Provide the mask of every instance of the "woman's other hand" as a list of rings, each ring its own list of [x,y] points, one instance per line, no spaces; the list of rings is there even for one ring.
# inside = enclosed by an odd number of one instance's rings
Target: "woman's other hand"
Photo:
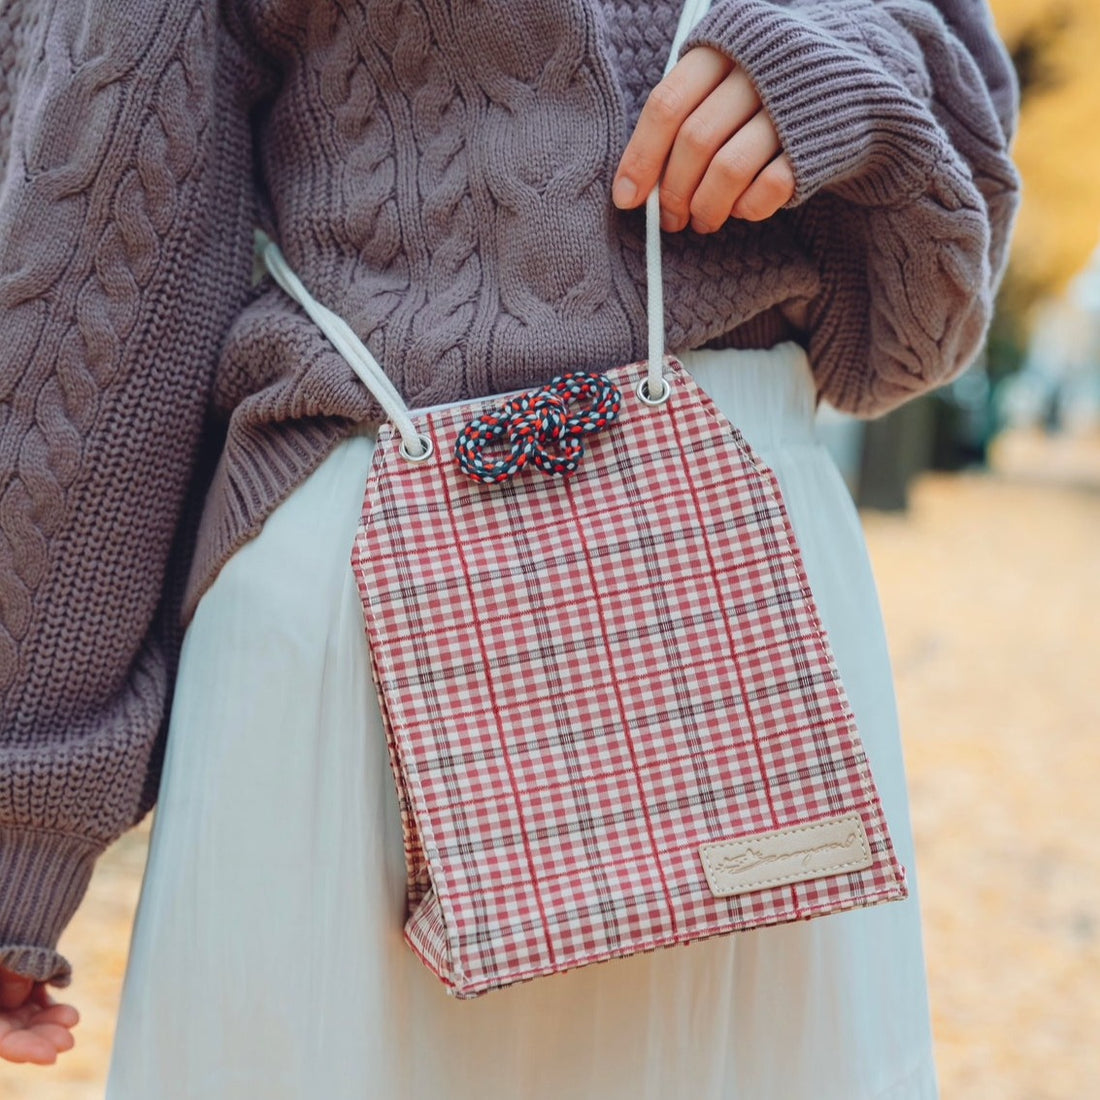
[[[72,1048],[74,1041],[71,1030],[80,1019],[76,1009],[69,1005],[55,1003],[49,995],[45,985],[20,976],[0,967],[0,1059],[18,1063],[54,1064],[59,1054]]]
[[[613,186],[612,197],[616,206],[627,210],[641,205],[660,179],[661,228],[677,232],[689,225],[698,233],[714,233],[732,216],[756,222],[772,215],[793,196],[795,184],[790,162],[782,151],[777,132],[746,74],[723,54],[706,46],[689,50],[649,96],[622,157]]]

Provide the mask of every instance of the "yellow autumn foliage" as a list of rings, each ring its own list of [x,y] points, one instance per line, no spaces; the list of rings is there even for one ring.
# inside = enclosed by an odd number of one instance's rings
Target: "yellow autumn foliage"
[[[990,0],[999,29],[1010,49],[1037,36],[1042,45],[1039,64],[1051,80],[1025,94],[1014,152],[1023,179],[1024,199],[1017,227],[1012,256],[1013,279],[1024,301],[1059,291],[1083,267],[1100,240],[1100,0]]]

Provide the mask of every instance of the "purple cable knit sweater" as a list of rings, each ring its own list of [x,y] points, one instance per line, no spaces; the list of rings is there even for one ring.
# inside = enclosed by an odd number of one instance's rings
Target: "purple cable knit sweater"
[[[8,0],[0,13],[0,796],[0,962],[26,975],[64,985],[69,967],[55,949],[102,848],[145,814],[153,799],[181,622],[225,559],[352,426],[378,415],[360,384],[295,305],[268,283],[251,287],[252,225],[263,223],[316,296],[345,317],[374,350],[413,406],[535,385],[564,367],[608,367],[645,354],[642,216],[617,212],[608,201],[612,173],[647,91],[658,81],[679,8],[661,0],[128,0]],[[687,44],[716,46],[746,68],[776,124],[798,183],[789,206],[764,224],[731,223],[716,236],[666,235],[667,325],[671,349],[714,343],[766,346],[792,334],[787,318],[799,316],[821,394],[841,408],[874,415],[955,375],[982,342],[1018,196],[1007,149],[1016,111],[1014,78],[981,0],[719,0]],[[208,485],[206,519],[195,522]]]

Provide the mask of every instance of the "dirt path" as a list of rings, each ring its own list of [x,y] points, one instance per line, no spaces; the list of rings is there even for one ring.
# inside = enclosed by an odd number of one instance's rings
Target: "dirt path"
[[[945,1100],[1084,1100],[1100,1095],[1100,798],[1100,457],[1097,453],[1092,485],[1078,476],[1079,489],[1043,487],[1039,462],[1013,468],[1031,482],[972,477],[923,481],[906,520],[869,516],[866,523],[891,639],[911,784],[939,1064]],[[1041,456],[1029,445],[1028,459]]]
[[[1035,439],[1017,439],[1002,448],[1002,476],[927,477],[917,487],[906,517],[868,515],[866,524],[894,655],[913,801],[943,1100],[1080,1100],[1100,1096],[1100,798],[1100,448],[1067,451]],[[144,829],[123,838],[100,863],[89,897],[62,944],[79,976],[70,993],[84,1015],[77,1047],[54,1071],[0,1067],[2,1100],[90,1100],[101,1097],[113,1020],[144,851]]]

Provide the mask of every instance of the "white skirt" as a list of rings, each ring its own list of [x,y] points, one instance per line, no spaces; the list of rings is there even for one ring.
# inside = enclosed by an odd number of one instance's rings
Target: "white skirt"
[[[859,520],[835,467],[813,432],[814,392],[805,354],[790,343],[768,351],[699,352],[684,356],[684,363],[777,474],[883,801],[894,842],[914,888],[907,901],[613,961],[460,1002],[451,998],[402,941],[405,889],[401,830],[350,555],[374,441],[365,433],[347,440],[272,514],[260,534],[230,559],[198,607],[183,649],[159,802],[129,960],[107,1094],[109,1100],[399,1100],[428,1096],[457,1100],[734,1100],[927,1100],[936,1094],[908,807],[888,653]]]

